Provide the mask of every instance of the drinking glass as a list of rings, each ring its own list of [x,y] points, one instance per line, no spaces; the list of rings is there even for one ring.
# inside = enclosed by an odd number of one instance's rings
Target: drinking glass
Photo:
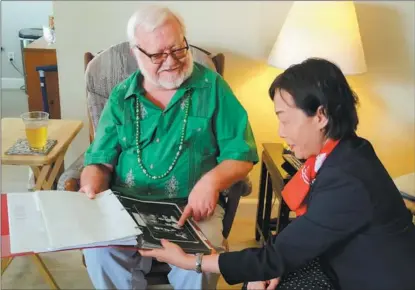
[[[26,136],[31,150],[36,151],[42,151],[47,143],[48,131],[48,127],[49,113],[40,111],[34,111],[30,112],[27,112],[21,115],[21,117],[25,125]]]

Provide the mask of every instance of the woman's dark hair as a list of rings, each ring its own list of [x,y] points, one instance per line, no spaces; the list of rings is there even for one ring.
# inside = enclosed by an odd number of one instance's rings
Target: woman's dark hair
[[[292,96],[297,107],[304,111],[307,116],[314,116],[321,105],[324,112],[328,119],[328,123],[325,129],[326,136],[336,140],[355,135],[358,123],[358,117],[356,107],[358,99],[356,95],[349,86],[345,77],[339,68],[334,64],[324,59],[310,58],[299,64],[294,65],[285,70],[282,74],[278,75],[269,88],[269,95],[273,101],[276,89],[286,91]]]

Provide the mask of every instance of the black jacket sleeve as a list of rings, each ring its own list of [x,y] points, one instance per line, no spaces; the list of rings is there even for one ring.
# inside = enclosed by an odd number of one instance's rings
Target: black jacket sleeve
[[[336,168],[324,168],[316,180],[309,194],[310,198],[307,213],[296,219],[272,240],[269,244],[262,248],[253,248],[235,252],[224,253],[219,256],[219,265],[221,273],[228,284],[233,284],[252,281],[263,281],[277,277],[302,265],[314,258],[319,256],[333,245],[346,239],[368,224],[372,215],[372,209],[369,195],[360,181],[356,178]]]

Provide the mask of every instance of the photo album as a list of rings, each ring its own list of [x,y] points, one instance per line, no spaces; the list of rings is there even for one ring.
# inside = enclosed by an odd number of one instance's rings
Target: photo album
[[[83,193],[66,191],[37,191],[33,192],[1,194],[1,226],[2,257],[26,254],[110,246],[131,248],[131,250],[161,248],[161,239],[166,239],[179,245],[186,253],[209,253],[213,250],[209,242],[197,226],[189,219],[182,228],[177,225],[182,212],[177,204],[168,202],[146,201],[122,196],[110,190],[107,190],[96,195],[95,199],[88,199]]]

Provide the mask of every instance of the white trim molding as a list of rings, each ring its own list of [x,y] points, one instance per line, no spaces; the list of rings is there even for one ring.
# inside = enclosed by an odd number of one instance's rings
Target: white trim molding
[[[24,84],[24,78],[2,78],[1,81],[1,88],[4,89],[20,89]]]

